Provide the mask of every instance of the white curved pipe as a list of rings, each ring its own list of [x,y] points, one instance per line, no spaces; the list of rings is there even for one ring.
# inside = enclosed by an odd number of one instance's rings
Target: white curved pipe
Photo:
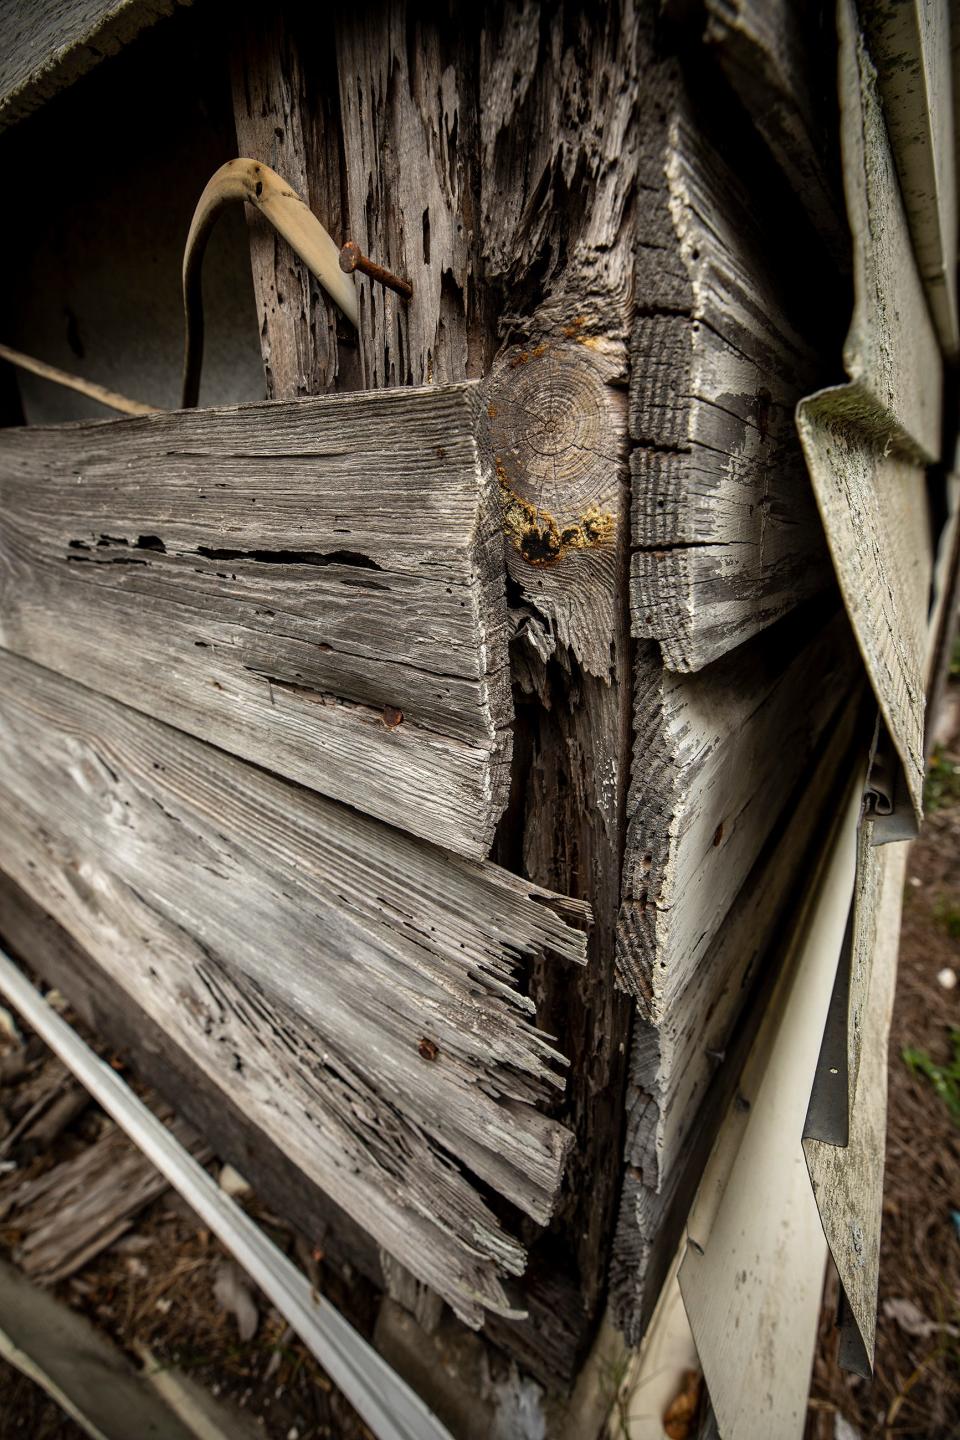
[[[243,200],[255,206],[285,239],[353,325],[359,326],[359,307],[354,277],[343,272],[339,263],[339,248],[316,216],[285,180],[269,167],[254,159],[241,158],[225,163],[210,179],[197,204],[186,242],[182,271],[185,320],[185,350],[182,395],[184,409],[197,405],[203,346],[203,325],[200,274],[204,251],[212,226],[225,205]]]

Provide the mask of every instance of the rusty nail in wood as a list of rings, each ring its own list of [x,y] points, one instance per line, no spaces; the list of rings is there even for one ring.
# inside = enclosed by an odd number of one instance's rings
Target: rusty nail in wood
[[[357,270],[409,300],[413,293],[412,283],[398,277],[365,256],[355,242],[348,240],[343,246],[339,255],[340,269],[346,273],[351,273]]]

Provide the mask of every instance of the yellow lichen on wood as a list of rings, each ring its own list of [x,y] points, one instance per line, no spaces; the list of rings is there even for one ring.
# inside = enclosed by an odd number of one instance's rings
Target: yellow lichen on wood
[[[498,459],[496,466],[502,503],[503,528],[510,542],[525,561],[534,566],[552,565],[563,558],[570,550],[594,548],[612,542],[615,535],[615,516],[592,504],[573,522],[559,526],[551,513],[517,494],[510,484],[502,463]]]

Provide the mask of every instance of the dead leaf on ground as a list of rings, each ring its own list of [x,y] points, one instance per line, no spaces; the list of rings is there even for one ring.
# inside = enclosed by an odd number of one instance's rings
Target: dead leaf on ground
[[[694,1370],[686,1370],[684,1374],[681,1390],[668,1407],[663,1417],[663,1431],[669,1440],[691,1440],[699,1411],[702,1381],[700,1373]]]
[[[235,1317],[240,1338],[245,1342],[252,1339],[258,1327],[258,1313],[248,1279],[238,1265],[230,1260],[218,1265],[214,1287],[214,1296],[220,1307]]]
[[[913,1302],[906,1298],[895,1298],[883,1301],[883,1312],[885,1317],[894,1321],[904,1333],[917,1338],[926,1339],[935,1334],[942,1332],[953,1337],[960,1336],[960,1330],[957,1326],[933,1321],[927,1318]]]

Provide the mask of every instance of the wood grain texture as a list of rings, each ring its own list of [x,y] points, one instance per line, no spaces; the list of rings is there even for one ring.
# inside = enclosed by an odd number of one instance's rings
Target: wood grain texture
[[[280,773],[467,854],[485,855],[507,796],[511,719],[500,528],[491,482],[481,473],[473,431],[475,403],[470,386],[450,389],[167,416],[63,429],[13,430],[0,434],[0,499],[6,516],[1,540],[4,646]]]
[[[827,728],[807,770],[800,777],[707,954],[659,1025],[639,1018],[634,1027],[627,1105],[624,1181],[611,1274],[611,1303],[619,1327],[637,1344],[656,1303],[709,1152],[782,961],[785,939],[793,931],[808,875],[812,873],[837,794],[848,774],[850,749],[865,738],[864,714],[856,698],[841,705],[835,722]]]
[[[245,1176],[266,1208],[286,1218],[310,1245],[325,1251],[325,1279],[330,1268],[357,1288],[366,1280],[383,1285],[378,1248],[348,1212],[339,1207],[308,1178],[243,1108],[244,1095],[232,1096],[207,1081],[203,1069],[111,977],[64,928],[0,870],[0,935],[5,949],[31,971],[63,993],[82,1022],[124,1060],[131,1073],[150,1086],[215,1149],[215,1153]]]
[[[508,519],[507,561],[517,637],[512,653],[518,687],[514,791],[499,837],[498,856],[542,884],[589,900],[595,916],[588,969],[573,976],[539,964],[532,980],[542,1024],[562,1029],[571,1061],[571,1082],[561,1114],[576,1136],[556,1217],[540,1254],[548,1302],[517,1337],[518,1353],[568,1387],[601,1311],[620,1176],[621,1111],[631,1006],[616,987],[613,958],[629,743],[629,640],[625,608],[628,536],[626,387],[633,302],[632,251],[638,192],[638,100],[651,39],[650,14],[625,0],[587,9],[569,2],[548,9],[505,2],[483,15],[479,68],[479,248],[497,357],[486,391],[488,434]],[[538,535],[549,553],[537,556]]]
[[[947,1],[895,3],[881,1],[864,7],[862,16],[873,62],[918,266],[944,353],[955,359],[960,345],[957,311],[957,189],[951,61],[951,14]]]
[[[749,638],[827,583],[828,572],[819,525],[794,427],[793,409],[817,373],[815,350],[794,330],[770,267],[769,242],[757,217],[757,197],[708,139],[701,121],[693,117],[682,79],[666,61],[655,74],[644,110],[644,203],[637,215],[637,317],[633,335],[630,398],[632,517],[631,623],[634,637],[659,641],[666,664],[679,671],[696,670]]]
[[[126,1135],[111,1124],[96,1142],[37,1176],[28,1177],[5,1198],[3,1216],[5,1223],[14,1227],[19,1238],[13,1255],[20,1270],[44,1286],[53,1285],[77,1272],[130,1229],[138,1213],[170,1187],[166,1179],[146,1157],[132,1145]],[[174,1118],[170,1127],[176,1139],[205,1165],[212,1154],[184,1121]]]
[[[739,101],[743,104],[834,257],[846,268],[848,261],[848,242],[842,219],[843,206],[839,178],[831,166],[833,138],[830,122],[830,102],[833,86],[830,6],[811,0],[706,0],[705,42],[713,50]]]
[[[350,236],[366,255],[414,284],[414,298],[409,302],[358,275],[361,314],[359,332],[361,375],[368,388],[453,381],[482,374],[485,347],[479,326],[475,228],[476,156],[476,80],[468,49],[475,27],[458,14],[380,0],[337,16],[336,45],[344,167],[344,196]]]
[[[505,866],[553,888],[591,900],[596,916],[586,973],[535,963],[530,984],[543,1024],[564,1028],[574,1080],[557,1111],[576,1136],[575,1158],[542,1256],[535,1256],[527,1322],[498,1319],[496,1338],[553,1383],[567,1385],[601,1301],[616,1192],[628,1002],[615,988],[612,962],[628,740],[624,595],[627,546],[626,383],[632,294],[632,223],[636,198],[637,84],[646,37],[631,3],[612,3],[589,15],[571,3],[550,10],[505,2],[483,12],[425,10],[399,1],[338,14],[336,40],[344,236],[414,284],[409,304],[361,280],[360,362],[364,384],[375,387],[483,378],[480,444],[497,479],[505,524],[513,622],[523,633],[513,657],[520,683],[511,805],[499,828],[495,853]],[[317,47],[306,6],[293,5],[301,68],[309,76]],[[571,1257],[560,1284],[549,1259],[559,1248]],[[348,386],[339,337],[337,388]],[[318,109],[317,86],[309,82],[308,105]],[[335,165],[329,145],[320,164]]]
[[[854,249],[854,310],[843,357],[850,383],[815,393],[798,406],[798,427],[840,587],[882,715],[903,772],[915,826],[922,810],[925,623],[932,551],[924,466],[940,456],[941,360],[913,250],[871,62],[851,4],[840,5],[842,130],[844,177]]]
[[[190,4],[192,0],[28,0],[4,0],[0,8],[0,26],[4,39],[0,70],[0,130],[30,113],[108,56],[117,52],[156,20]]]
[[[656,1025],[665,1020],[702,964],[742,885],[760,855],[785,802],[855,678],[856,664],[844,616],[824,626],[822,615],[798,615],[796,625],[764,635],[695,676],[677,675],[663,668],[651,646],[638,652],[635,682],[635,742],[617,955],[620,982],[637,999],[641,1014]]]
[[[210,1082],[236,1095],[312,1180],[358,1217],[379,1243],[475,1324],[483,1306],[510,1311],[499,1276],[523,1271],[523,1247],[501,1227],[460,1164],[543,1225],[554,1204],[570,1136],[538,1108],[562,1088],[562,1056],[534,1022],[534,1006],[518,986],[522,961],[546,950],[582,962],[587,942],[550,908],[580,918],[585,910],[495,869],[455,859],[277,779],[13,656],[2,654],[1,788],[6,821],[5,863],[11,877],[72,932],[121,988],[191,1054]]]
[[[336,70],[332,48],[309,22],[301,5],[265,7],[254,3],[238,6],[231,57],[234,115],[239,153],[271,166],[304,198],[339,245],[346,238],[341,169]],[[283,400],[324,393],[339,380],[341,388],[352,388],[359,379],[357,339],[350,326],[340,323],[337,310],[291,248],[252,207],[247,206],[251,260],[267,398]]]

